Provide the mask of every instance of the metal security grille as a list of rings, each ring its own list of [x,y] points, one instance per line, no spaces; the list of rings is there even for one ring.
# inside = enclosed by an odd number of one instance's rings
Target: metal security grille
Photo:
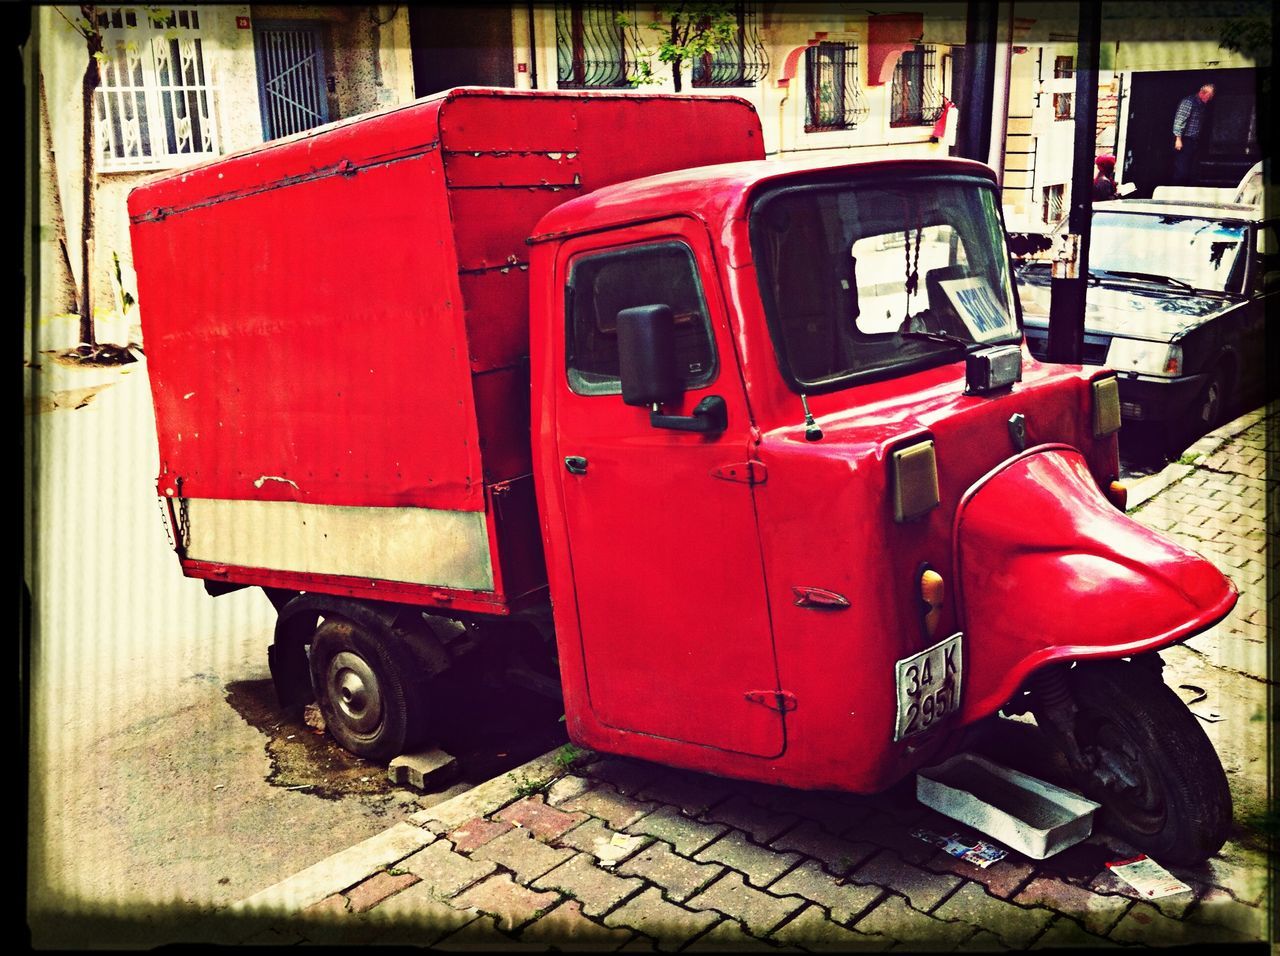
[[[635,22],[634,8],[628,4],[562,3],[556,6],[557,80],[558,88],[571,89],[614,88],[631,86],[630,72],[636,60],[635,43],[627,28],[618,24],[618,16],[623,15]]]
[[[323,50],[319,30],[315,25],[287,23],[262,23],[255,26],[255,41],[260,100],[264,137],[268,140],[288,135],[326,123],[329,117],[324,80]]]
[[[1054,115],[1056,120],[1073,118],[1073,93],[1054,93],[1053,98]],[[1073,56],[1056,56],[1054,70],[1054,79],[1066,79],[1073,78],[1075,74],[1073,66],[1074,60]]]
[[[104,59],[101,68],[101,84],[95,92],[95,112],[100,158],[103,169],[155,168],[219,152],[212,105],[214,90],[205,72],[199,11],[192,9],[119,8],[99,9],[95,20],[102,34]]]
[[[1044,187],[1042,205],[1042,218],[1045,223],[1054,224],[1062,220],[1065,215],[1065,184],[1057,184]]]
[[[858,84],[857,44],[823,42],[806,49],[806,132],[855,128],[858,122],[867,116],[868,107]]]
[[[893,75],[891,88],[890,123],[894,127],[908,126],[931,125],[936,122],[942,111],[943,98],[937,65],[937,48],[932,45],[917,45],[915,50],[902,53]]]
[[[692,72],[693,87],[744,87],[754,85],[768,75],[769,59],[759,34],[756,12],[746,4],[735,4],[736,29],[732,40],[694,61]]]

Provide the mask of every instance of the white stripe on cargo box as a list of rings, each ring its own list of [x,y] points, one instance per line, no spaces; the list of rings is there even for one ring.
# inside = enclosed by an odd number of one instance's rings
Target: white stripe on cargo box
[[[485,513],[417,508],[332,506],[283,501],[187,499],[189,522],[188,558],[214,563],[297,572],[341,575],[481,591],[493,590],[493,575]]]

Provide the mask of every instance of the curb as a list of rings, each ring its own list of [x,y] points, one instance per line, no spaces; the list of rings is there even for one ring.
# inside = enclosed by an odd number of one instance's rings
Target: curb
[[[1227,442],[1267,417],[1267,409],[1263,407],[1249,412],[1207,434],[1188,447],[1184,455],[1191,454],[1195,456],[1191,462],[1171,462],[1158,472],[1135,481],[1129,487],[1127,514],[1132,514],[1156,495],[1194,472],[1214,452]]]
[[[557,760],[559,746],[498,777],[493,778],[424,810],[420,810],[385,830],[334,854],[270,886],[226,907],[223,912],[241,915],[285,915],[300,911],[361,881],[432,843],[444,833],[465,822],[515,800],[534,780],[545,783],[564,773],[566,768]]]

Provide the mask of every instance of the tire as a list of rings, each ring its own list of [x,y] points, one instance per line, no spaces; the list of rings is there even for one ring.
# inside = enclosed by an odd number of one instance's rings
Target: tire
[[[1208,380],[1188,410],[1185,426],[1180,430],[1187,446],[1215,429],[1224,421],[1227,402],[1227,391],[1228,381],[1225,369],[1220,365],[1211,374]]]
[[[1232,805],[1226,777],[1218,755],[1194,715],[1152,669],[1124,661],[1083,662],[1070,672],[1071,692],[1077,706],[1076,739],[1085,756],[1121,773],[1085,776],[1080,782],[1088,795],[1101,804],[1101,826],[1163,863],[1196,866],[1218,851],[1225,841],[1232,821]]]
[[[416,680],[410,665],[401,663],[387,646],[353,623],[339,618],[329,618],[318,628],[312,639],[309,664],[316,700],[332,737],[347,751],[371,761],[384,763],[414,748],[425,737],[427,704],[422,681]]]

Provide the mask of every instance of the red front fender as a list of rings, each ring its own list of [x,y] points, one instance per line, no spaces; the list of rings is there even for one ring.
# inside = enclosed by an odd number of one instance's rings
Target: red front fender
[[[959,583],[958,608],[964,627],[966,687],[963,692],[962,717],[966,722],[993,713],[1014,694],[1028,674],[1049,662],[1128,656],[1174,644],[1218,622],[1230,612],[1238,597],[1235,587],[1207,560],[1139,524],[1116,509],[1101,493],[1080,451],[1067,445],[1043,445],[1029,450],[992,471],[968,490],[957,509],[954,532]]]

